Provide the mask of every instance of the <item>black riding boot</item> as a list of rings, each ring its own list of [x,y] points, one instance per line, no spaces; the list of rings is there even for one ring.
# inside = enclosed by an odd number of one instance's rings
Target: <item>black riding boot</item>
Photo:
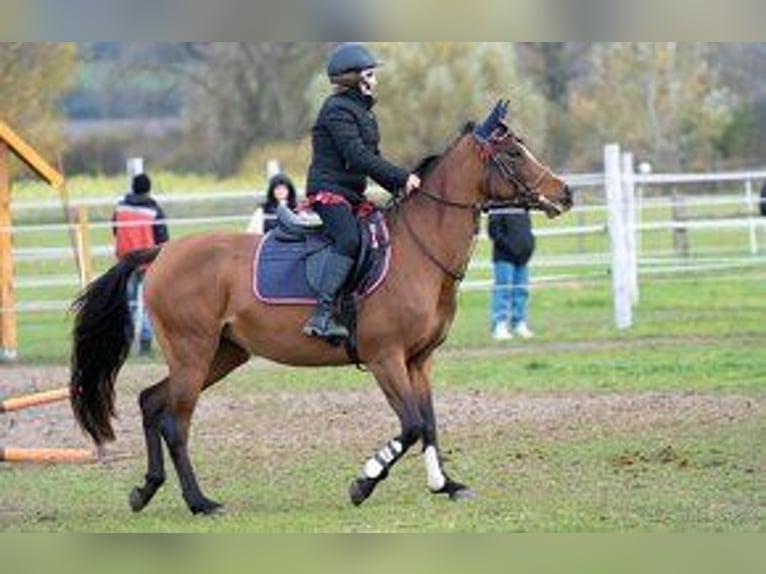
[[[355,261],[348,257],[335,253],[331,253],[328,258],[326,266],[322,271],[318,287],[318,304],[312,317],[303,328],[303,332],[307,335],[330,339],[343,339],[349,336],[347,328],[335,319],[335,300],[338,293],[345,283],[349,274],[353,268]]]

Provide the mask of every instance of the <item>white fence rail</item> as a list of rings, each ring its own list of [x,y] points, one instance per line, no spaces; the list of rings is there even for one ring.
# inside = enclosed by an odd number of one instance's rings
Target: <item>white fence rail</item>
[[[554,255],[538,254],[533,260],[533,288],[561,282],[586,281],[610,281],[615,295],[615,324],[620,328],[630,327],[632,310],[638,301],[640,276],[678,273],[682,271],[733,270],[766,262],[766,219],[759,216],[757,190],[766,178],[766,170],[712,174],[633,174],[632,160],[615,146],[605,153],[606,173],[572,174],[563,176],[576,191],[576,206],[572,213],[554,224],[536,226],[537,243],[543,247],[546,241],[571,242],[571,247]],[[229,202],[236,206],[233,213],[214,216],[172,217],[167,221],[175,237],[199,228],[244,230],[251,214],[242,212],[242,205],[256,204],[252,191],[161,195],[156,196],[169,213],[181,212],[192,206],[194,213],[203,212],[208,204],[218,213]],[[672,235],[711,231],[742,235],[741,245],[735,249],[710,246],[695,248],[693,256],[671,249],[648,248],[646,239],[657,233]],[[22,246],[13,250],[17,261],[26,267],[73,258],[71,247],[60,241],[55,245]],[[43,272],[17,276],[14,285],[19,291],[76,288],[79,284],[79,275]],[[489,276],[491,262],[485,255],[474,259],[469,268],[469,276],[462,287],[466,290],[487,290],[491,288]],[[15,225],[12,233],[20,239],[54,233],[61,237],[73,232],[74,225],[63,223]],[[13,202],[13,213],[31,219],[33,210],[61,214],[61,205],[54,201]],[[24,300],[17,304],[17,312],[59,311],[68,308],[70,300]],[[73,200],[75,205],[108,212],[114,204],[111,199]],[[102,243],[91,248],[93,257],[109,260],[114,250],[111,244]],[[108,221],[92,221],[89,229],[102,235],[112,224]],[[682,219],[674,218],[680,204],[685,211],[702,210],[704,214]],[[602,248],[582,247],[587,238],[595,239]],[[480,241],[486,241],[486,235],[482,232]],[[683,189],[685,195],[679,196],[678,189]]]

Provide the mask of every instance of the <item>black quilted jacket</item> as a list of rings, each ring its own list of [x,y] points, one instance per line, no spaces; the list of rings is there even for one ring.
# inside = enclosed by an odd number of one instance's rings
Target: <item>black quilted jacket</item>
[[[371,109],[375,101],[354,88],[334,94],[326,99],[312,130],[313,157],[309,170],[306,191],[309,196],[321,192],[331,192],[341,194],[354,205],[363,201],[368,177],[390,192],[395,193],[405,186],[409,172],[385,160],[380,154],[379,148],[380,138],[377,121]]]

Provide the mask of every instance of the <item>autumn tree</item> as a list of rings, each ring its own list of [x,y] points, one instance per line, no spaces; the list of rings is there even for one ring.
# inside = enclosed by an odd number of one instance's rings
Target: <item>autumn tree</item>
[[[615,141],[662,169],[668,170],[709,168],[714,161],[716,144],[731,118],[734,102],[733,94],[717,82],[706,58],[708,48],[703,44],[653,43],[608,43],[596,45],[591,54],[589,79],[572,95],[572,111],[579,125],[578,139],[586,148],[585,161],[592,167],[600,162],[601,147],[605,142]]]
[[[517,71],[515,52],[511,44],[487,43],[434,42],[430,43],[381,43],[371,46],[384,62],[380,72],[379,105],[376,109],[383,135],[383,152],[411,166],[425,155],[442,151],[467,120],[481,120],[497,99],[506,97],[512,99],[509,121],[513,128],[528,137],[535,150],[543,145],[545,120],[543,101],[530,83],[521,80]]]
[[[720,152],[727,168],[733,169],[758,167],[766,164],[766,86],[763,79],[766,75],[766,43],[719,43],[709,46],[712,56],[711,63],[720,76],[723,83],[737,94],[738,104],[734,117],[723,136],[720,146]]]
[[[0,118],[19,131],[47,157],[52,160],[56,159],[63,143],[63,118],[59,105],[60,99],[72,82],[77,59],[75,45],[70,43],[0,43],[0,100],[3,106]]]
[[[588,69],[586,60],[592,44],[580,42],[524,42],[516,44],[523,73],[528,74],[546,100],[547,110],[547,142],[546,157],[555,168],[560,169],[568,165],[575,137],[573,130],[571,111],[571,96],[578,82],[586,76]]]
[[[222,174],[234,172],[253,145],[269,142],[301,139],[309,132],[312,111],[306,99],[306,92],[324,58],[324,50],[317,43],[275,42],[255,43],[215,43],[186,45],[186,49],[194,51],[196,64],[182,67],[186,82],[186,105],[184,115],[191,136],[198,149],[206,150],[205,167]]]

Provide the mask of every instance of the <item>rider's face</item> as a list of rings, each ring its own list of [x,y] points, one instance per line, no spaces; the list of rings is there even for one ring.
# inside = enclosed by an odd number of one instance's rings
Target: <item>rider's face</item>
[[[377,85],[377,78],[376,71],[373,67],[369,69],[365,70],[360,73],[360,89],[362,93],[369,96],[373,96]]]
[[[289,189],[285,184],[280,184],[275,187],[273,191],[274,195],[278,202],[283,203],[287,202],[289,195]]]

